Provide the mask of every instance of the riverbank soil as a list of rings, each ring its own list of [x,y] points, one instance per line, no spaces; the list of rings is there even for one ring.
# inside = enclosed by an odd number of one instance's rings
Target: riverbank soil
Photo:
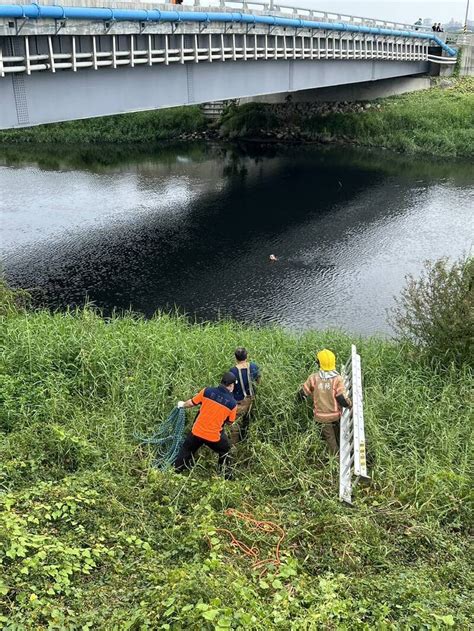
[[[60,313],[18,310],[5,293],[1,310],[2,359],[0,437],[0,621],[5,629],[372,629],[467,629],[472,619],[472,539],[472,488],[468,470],[472,460],[472,427],[468,403],[473,381],[469,367],[432,369],[408,348],[372,337],[357,341],[364,371],[365,413],[372,484],[357,489],[354,510],[338,503],[338,463],[327,455],[309,406],[294,396],[314,365],[315,350],[325,346],[334,349],[340,362],[349,355],[352,340],[341,333],[312,333],[296,336],[277,328],[251,328],[228,321],[198,326],[180,318],[159,315],[148,321],[130,315],[104,320],[91,309]],[[133,439],[134,432],[150,435],[178,401],[193,395],[204,385],[216,383],[238,345],[246,345],[263,371],[248,439],[236,450],[234,481],[224,481],[215,473],[215,455],[204,451],[192,473],[161,472],[150,467],[152,454]],[[229,508],[278,527],[256,529]]]

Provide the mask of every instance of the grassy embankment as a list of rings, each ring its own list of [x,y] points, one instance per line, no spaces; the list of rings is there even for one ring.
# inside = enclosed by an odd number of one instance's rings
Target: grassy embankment
[[[141,112],[58,123],[13,130],[0,131],[0,145],[23,144],[27,143],[56,144],[68,144],[119,143],[155,143],[161,141],[176,140],[181,135],[204,131],[207,126],[207,122],[198,106],[189,106],[145,112]]]
[[[340,358],[347,356],[352,339],[340,333],[310,333],[297,337],[276,328],[257,329],[228,322],[198,326],[179,318],[160,315],[148,321],[128,316],[105,321],[89,309],[71,313],[26,312],[8,306],[5,295],[2,319],[2,415],[0,419],[0,620],[5,629],[324,629],[467,629],[472,619],[472,577],[468,532],[473,519],[469,466],[473,443],[468,404],[473,381],[468,366],[437,373],[407,347],[376,339],[358,340],[364,368],[367,435],[373,460],[373,485],[358,489],[356,509],[345,508],[337,502],[338,465],[327,458],[309,407],[294,400],[299,385],[313,367],[314,351],[324,345],[333,348]],[[177,400],[216,380],[230,362],[236,344],[248,346],[264,371],[249,441],[237,450],[235,481],[225,482],[214,473],[214,455],[204,453],[191,475],[150,470],[148,453],[133,442],[132,431],[151,432]],[[255,533],[224,512],[229,506],[275,522],[285,529],[281,567],[260,577],[247,558],[229,545],[229,536],[215,529],[230,528],[238,538],[272,556],[276,536]]]
[[[447,157],[474,158],[474,78],[466,78],[455,80],[452,87],[447,88],[435,87],[429,90],[383,99],[372,103],[370,109],[359,112],[316,114],[305,111],[304,105],[299,107],[289,104],[275,106],[250,103],[241,107],[230,109],[221,122],[221,133],[230,138],[253,138],[275,136],[283,130],[295,134],[298,140],[332,142],[345,142],[372,147],[383,147],[402,152],[428,154]]]
[[[342,142],[374,147],[381,147],[409,153],[421,153],[447,157],[474,158],[474,78],[455,79],[451,88],[436,87],[427,91],[388,98],[371,104],[381,104],[380,110],[375,107],[360,112],[348,111],[341,113],[316,113],[311,106],[250,104],[230,108],[219,123],[218,130],[223,138],[257,140],[279,139],[283,142],[289,139],[299,142]],[[91,145],[96,144],[152,143],[177,140],[206,132],[210,128],[199,107],[193,106],[68,122],[0,132],[0,144],[7,148],[13,144]],[[218,131],[213,127],[213,135]]]

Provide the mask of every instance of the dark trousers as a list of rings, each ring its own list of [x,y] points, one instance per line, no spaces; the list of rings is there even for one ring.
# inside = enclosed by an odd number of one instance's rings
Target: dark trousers
[[[174,463],[175,470],[179,472],[192,467],[194,463],[194,456],[201,447],[205,445],[218,454],[218,469],[223,472],[227,480],[231,477],[231,459],[229,455],[231,446],[227,437],[224,432],[221,435],[220,440],[216,442],[212,442],[196,436],[189,432],[180,450]]]
[[[331,454],[336,454],[339,452],[340,430],[340,421],[329,423],[321,423],[321,432]]]

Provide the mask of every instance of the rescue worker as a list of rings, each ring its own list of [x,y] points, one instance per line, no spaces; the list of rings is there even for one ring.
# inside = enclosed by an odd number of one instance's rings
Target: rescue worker
[[[236,365],[229,370],[235,376],[236,382],[233,393],[234,398],[237,402],[237,413],[238,423],[233,424],[230,432],[231,444],[235,445],[247,436],[250,420],[250,413],[255,397],[254,383],[260,383],[260,369],[256,363],[247,361],[248,357],[247,350],[243,347],[238,347],[235,352]]]
[[[339,450],[339,440],[340,420],[343,407],[352,408],[352,403],[346,391],[342,377],[336,370],[336,358],[333,352],[327,349],[323,349],[317,353],[318,372],[310,375],[299,393],[302,399],[312,395],[315,420],[321,424],[321,432],[331,454],[337,454]]]
[[[175,470],[179,472],[194,465],[194,456],[201,447],[205,445],[218,454],[218,469],[223,472],[226,479],[231,479],[230,461],[229,454],[231,446],[228,439],[223,430],[224,422],[234,423],[237,411],[237,404],[232,394],[236,381],[235,374],[227,371],[222,377],[220,385],[216,387],[208,387],[201,390],[197,395],[186,401],[178,401],[177,408],[190,408],[201,404],[201,408],[190,431],[187,436],[178,454],[174,463]]]

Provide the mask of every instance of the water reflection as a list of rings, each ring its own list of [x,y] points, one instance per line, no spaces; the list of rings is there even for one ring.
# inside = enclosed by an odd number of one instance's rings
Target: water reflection
[[[459,254],[469,249],[473,184],[468,165],[411,161],[393,156],[382,161],[379,155],[361,152],[307,148],[228,148],[201,145],[145,152],[131,148],[128,155],[103,152],[101,163],[94,163],[88,149],[47,158],[35,155],[36,166],[22,163],[20,155],[5,155],[0,170],[6,278],[15,285],[39,288],[36,299],[53,307],[84,303],[85,295],[107,310],[130,308],[151,315],[156,309],[178,307],[203,319],[215,318],[220,313],[251,322],[278,322],[295,329],[336,326],[363,333],[386,331],[385,310],[402,285],[405,273],[417,273],[424,259]],[[280,257],[278,263],[270,264],[267,257],[272,251]],[[81,151],[87,153],[80,169]]]

